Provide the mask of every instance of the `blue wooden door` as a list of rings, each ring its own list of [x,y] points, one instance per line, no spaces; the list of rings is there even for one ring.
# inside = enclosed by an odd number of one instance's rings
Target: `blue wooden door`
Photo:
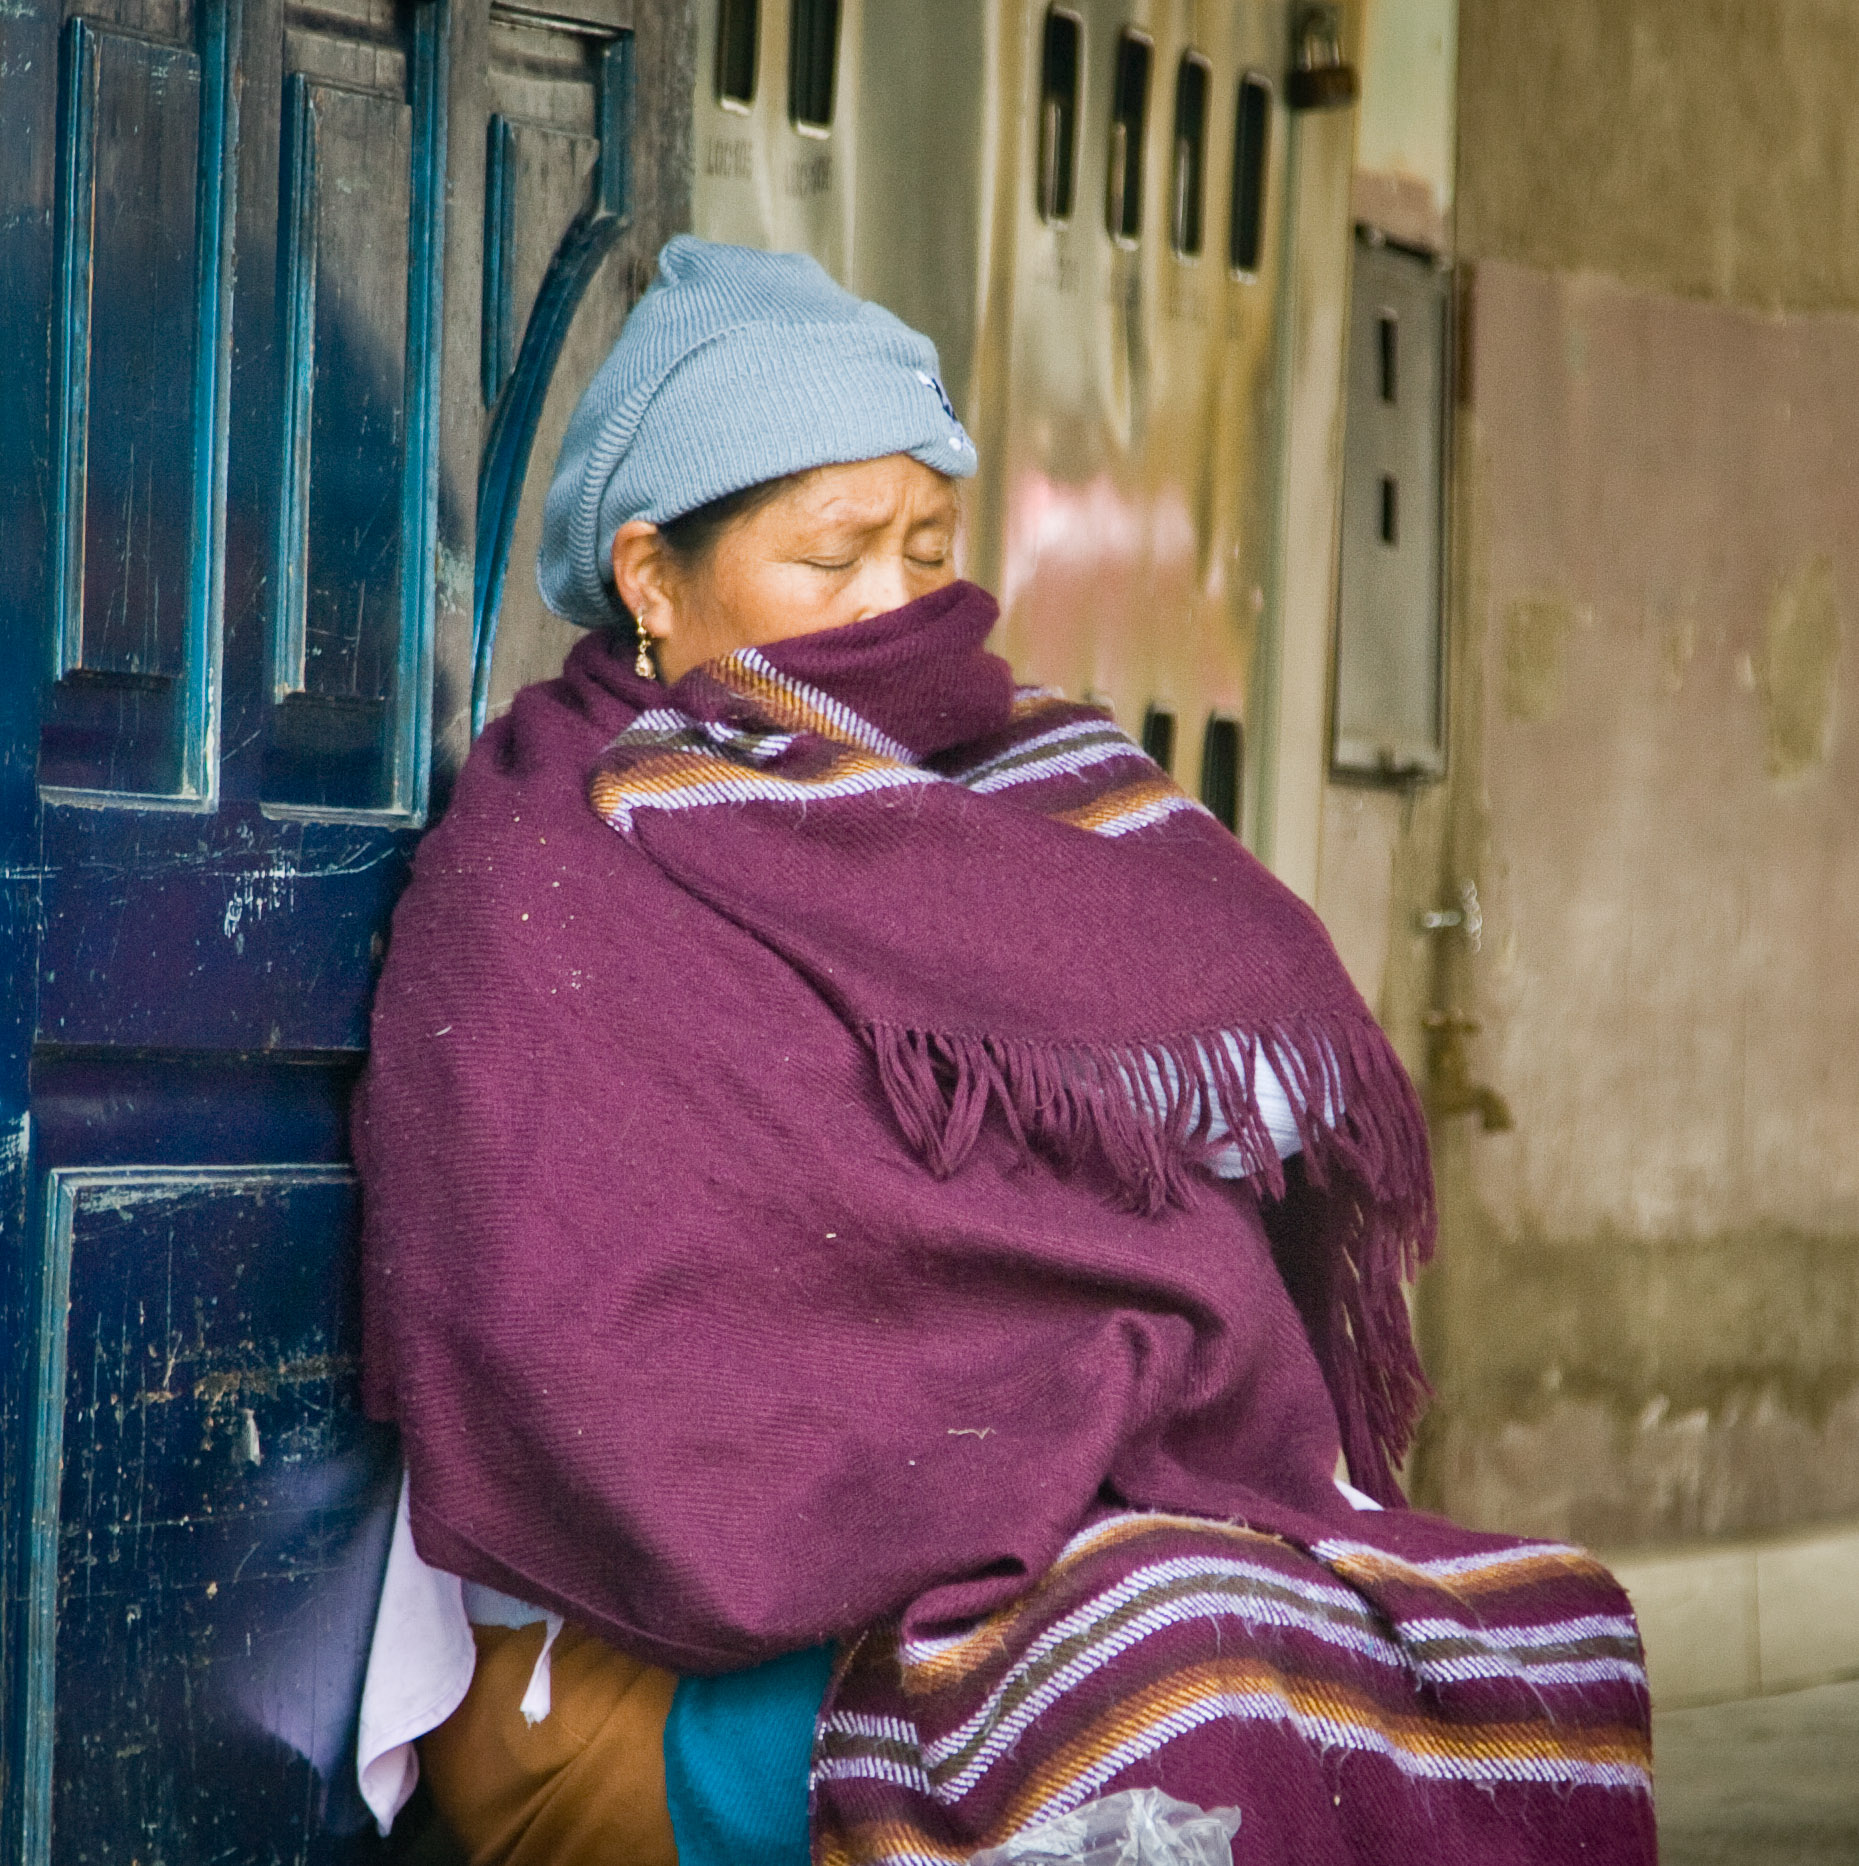
[[[412,846],[464,748],[531,458],[550,452],[553,367],[577,314],[617,325],[646,256],[681,218],[690,81],[685,7],[620,0],[29,0],[0,7],[0,1224],[0,1338],[6,1374],[0,1417],[1,1856],[35,1865],[345,1860],[375,1851],[351,1782],[354,1713],[397,1476],[394,1444],[357,1411],[356,1194],[346,1160],[345,1103],[364,1050],[369,992]]]

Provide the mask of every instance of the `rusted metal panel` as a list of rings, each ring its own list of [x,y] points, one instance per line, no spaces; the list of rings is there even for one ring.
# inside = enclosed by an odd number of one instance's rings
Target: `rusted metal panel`
[[[1002,594],[1001,646],[1028,675],[1107,701],[1133,731],[1153,707],[1181,718],[1176,775],[1199,788],[1208,723],[1248,717],[1256,642],[1273,593],[1288,132],[1278,101],[1291,37],[1285,0],[1245,0],[1231,7],[1158,0],[1082,0],[1053,10],[1038,0],[851,0],[798,15],[794,0],[699,6],[694,94],[695,226],[709,237],[810,252],[849,287],[884,302],[937,339],[951,396],[981,443],[983,473],[968,495],[967,570]],[[549,619],[528,587],[534,532],[527,522],[517,538],[489,704],[554,671],[574,633]],[[837,14],[830,122],[796,114],[790,81],[798,22],[811,68],[820,64],[819,20]],[[1126,32],[1147,74],[1138,96],[1131,60],[1118,115],[1118,66]],[[1059,20],[1070,58],[1048,59],[1048,17]],[[1049,156],[1062,133],[1066,174],[1060,187]]]

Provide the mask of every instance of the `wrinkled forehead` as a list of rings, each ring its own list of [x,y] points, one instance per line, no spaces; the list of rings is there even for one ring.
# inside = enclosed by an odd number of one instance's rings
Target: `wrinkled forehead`
[[[956,482],[909,455],[900,453],[869,461],[819,467],[797,477],[791,486],[750,519],[765,515],[768,523],[850,531],[875,531],[901,523],[911,529],[955,525],[961,510]]]

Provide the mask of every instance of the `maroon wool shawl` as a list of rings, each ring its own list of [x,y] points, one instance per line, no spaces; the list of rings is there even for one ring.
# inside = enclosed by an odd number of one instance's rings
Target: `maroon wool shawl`
[[[565,1613],[638,1656],[685,1673],[729,1669],[901,1616],[907,1634],[967,1620],[1019,1597],[1104,1501],[1252,1523],[1307,1545],[1341,1528],[1374,1538],[1329,1482],[1340,1441],[1355,1481],[1387,1501],[1423,1391],[1398,1284],[1431,1244],[1432,1204],[1423,1127],[1409,1083],[1313,915],[1098,713],[1021,689],[983,645],[997,612],[984,592],[960,583],[900,611],[694,670],[669,691],[634,674],[613,638],[584,640],[557,681],[526,690],[475,747],[396,915],[354,1133],[365,1189],[366,1388],[371,1409],[402,1426],[416,1543],[428,1561]],[[1301,1107],[1302,1158],[1281,1170],[1254,1095],[1252,1056],[1266,1055]],[[1235,1183],[1205,1173],[1218,1118],[1259,1170]]]

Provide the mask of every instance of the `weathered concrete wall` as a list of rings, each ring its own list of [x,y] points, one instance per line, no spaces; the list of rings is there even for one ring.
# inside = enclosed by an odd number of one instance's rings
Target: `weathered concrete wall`
[[[1475,370],[1470,432],[1479,600],[1468,622],[1481,660],[1476,862],[1487,922],[1471,985],[1486,1023],[1479,1063],[1516,1111],[1513,1135],[1455,1138],[1450,1239],[1432,1315],[1446,1399],[1428,1445],[1427,1483],[1461,1514],[1606,1542],[1761,1529],[1859,1509],[1859,817],[1859,657],[1842,649],[1842,606],[1859,586],[1859,490],[1851,384],[1859,378],[1859,319],[1839,314],[1777,319],[1490,260],[1479,265],[1469,331]]]
[[[1549,270],[1596,270],[1623,280],[1765,309],[1814,310],[1859,305],[1859,112],[1852,107],[1859,64],[1859,7],[1847,0],[1471,0],[1462,0],[1460,30],[1458,235],[1462,251],[1505,256]]]
[[[1469,278],[1456,493],[1451,776],[1412,797],[1332,789],[1326,799],[1318,899],[1353,970],[1412,1061],[1424,1061],[1423,1013],[1453,1007],[1482,1017],[1472,1069],[1510,1102],[1515,1132],[1485,1135],[1465,1116],[1436,1125],[1444,1220],[1440,1262],[1421,1292],[1422,1331],[1440,1395],[1413,1472],[1421,1500],[1476,1522],[1621,1546],[1784,1529],[1859,1511],[1859,648],[1852,621],[1859,577],[1859,176],[1859,0],[1730,5],[1671,0],[1460,0],[1456,246]],[[1487,914],[1482,951],[1414,928],[1470,877]]]

